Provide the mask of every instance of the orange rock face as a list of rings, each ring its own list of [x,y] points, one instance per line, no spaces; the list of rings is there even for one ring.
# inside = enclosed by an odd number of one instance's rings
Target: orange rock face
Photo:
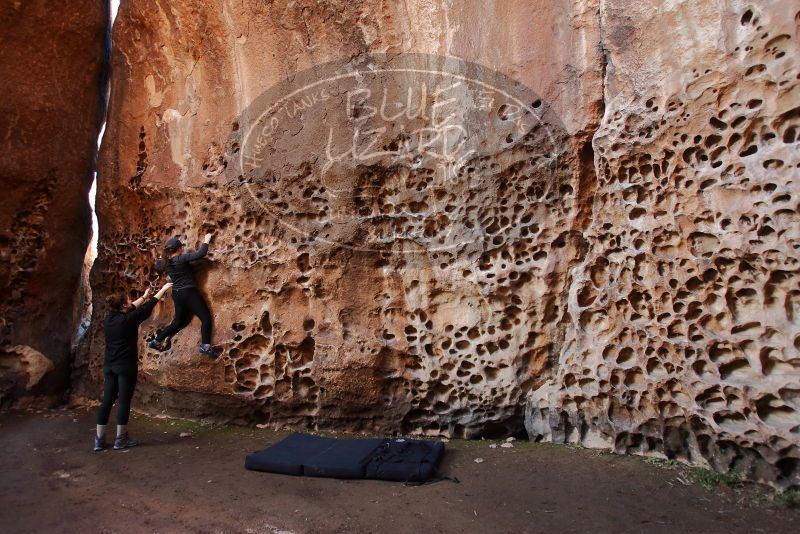
[[[143,394],[147,408],[236,419],[360,430],[391,430],[472,436],[487,432],[521,432],[526,391],[546,378],[563,337],[569,266],[580,260],[586,211],[578,204],[591,195],[593,168],[589,138],[600,121],[602,67],[595,5],[511,2],[491,13],[479,2],[457,6],[419,2],[413,9],[365,2],[288,3],[203,6],[178,1],[165,10],[156,1],[123,5],[115,25],[111,106],[98,197],[101,237],[93,281],[97,310],[90,357],[83,361],[87,387],[99,380],[102,340],[98,331],[105,294],[156,279],[151,265],[167,236],[180,235],[193,245],[208,228],[215,231],[210,258],[201,269],[202,284],[215,315],[215,339],[225,352],[215,363],[197,355],[197,323],[178,334],[165,354],[142,351]],[[258,141],[275,104],[281,124]],[[171,319],[170,302],[158,312],[149,331]]]
[[[3,58],[0,62],[0,186],[0,316],[0,406],[32,394],[51,401],[60,400],[70,377],[70,341],[74,332],[73,319],[78,306],[82,261],[91,232],[88,196],[97,137],[101,123],[101,70],[107,17],[92,0],[78,1],[59,6],[43,0],[26,2],[4,2],[0,9],[0,48]]]
[[[88,351],[79,361],[78,395],[94,395],[101,375],[103,298],[111,291],[132,290],[158,278],[152,265],[167,236],[178,235],[193,245],[209,230],[216,234],[199,279],[215,315],[214,336],[224,355],[214,362],[197,355],[198,323],[179,333],[166,353],[142,351],[140,408],[246,422],[474,437],[527,430],[530,437],[681,457],[783,483],[798,477],[797,344],[797,31],[789,1],[733,5],[724,13],[712,2],[679,2],[668,8],[638,1],[531,2],[283,2],[138,2],[123,5],[115,25],[111,107],[98,196],[101,236],[93,277],[95,313]],[[168,301],[144,330],[151,332],[172,318]]]

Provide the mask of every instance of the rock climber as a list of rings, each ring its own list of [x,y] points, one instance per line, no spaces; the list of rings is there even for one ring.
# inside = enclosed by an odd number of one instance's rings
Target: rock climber
[[[211,346],[211,337],[213,321],[207,303],[197,287],[192,262],[201,258],[207,254],[212,234],[208,233],[199,249],[192,252],[182,253],[184,245],[176,236],[167,241],[163,254],[156,262],[156,271],[161,272],[166,271],[173,285],[172,296],[175,308],[173,321],[156,335],[150,342],[148,346],[153,349],[161,351],[166,350],[165,340],[170,338],[189,324],[195,315],[200,318],[201,324],[201,343],[199,349],[201,353],[213,358],[220,354]]]
[[[104,376],[104,394],[98,414],[94,447],[95,452],[107,448],[105,438],[106,427],[113,404],[118,399],[117,430],[113,448],[117,450],[129,448],[138,445],[138,441],[130,439],[127,432],[131,403],[137,381],[138,365],[137,343],[139,326],[150,316],[156,304],[171,287],[172,283],[165,283],[154,296],[150,298],[151,288],[147,289],[142,297],[134,301],[130,301],[125,294],[110,295],[106,300],[108,312],[104,321],[105,349],[103,370]]]

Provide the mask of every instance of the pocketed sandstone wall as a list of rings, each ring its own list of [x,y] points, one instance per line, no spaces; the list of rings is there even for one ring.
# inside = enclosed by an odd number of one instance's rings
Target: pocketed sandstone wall
[[[158,278],[151,265],[166,236],[178,235],[195,244],[208,229],[216,234],[200,280],[216,317],[214,334],[225,354],[213,363],[196,355],[197,323],[179,334],[166,354],[142,351],[140,406],[149,411],[298,426],[471,436],[513,433],[525,426],[531,437],[690,459],[787,485],[798,478],[797,363],[797,12],[790,2],[588,2],[272,2],[141,2],[123,5],[115,29],[115,54],[108,141],[101,156],[100,249],[93,276],[95,315],[86,355],[78,363],[78,394],[96,395],[101,359],[102,300],[109,291],[132,290]],[[476,126],[477,155],[462,168],[471,186],[439,184],[426,166],[378,158],[368,164],[340,159],[325,167],[325,147],[346,142],[352,125],[309,107],[272,135],[257,169],[241,165],[263,95],[329,73],[319,66],[339,58],[341,72],[402,63],[411,53],[460,58],[520,82],[531,91],[536,124],[520,136],[505,134],[503,106],[470,116],[481,91],[463,90],[465,126]],[[374,139],[388,153],[407,140],[387,128]],[[167,302],[145,330],[151,332],[171,318]],[[350,122],[374,126],[367,102]],[[434,245],[454,234],[460,245],[443,251]],[[333,104],[344,103],[344,85],[337,85]],[[417,88],[418,77],[398,83]],[[482,70],[462,64],[463,73]]]
[[[800,255],[798,133],[800,129],[797,6],[790,2],[734,2],[723,12],[712,2],[679,3],[669,7],[657,2],[604,1],[602,5],[603,41],[608,58],[606,92],[607,112],[594,140],[599,180],[590,224],[584,235],[590,246],[581,264],[574,269],[568,308],[571,322],[553,378],[530,394],[526,425],[530,435],[554,441],[611,447],[619,452],[660,453],[787,484],[798,482],[800,455]]]
[[[195,245],[208,228],[216,231],[210,256],[201,269],[202,286],[215,314],[215,339],[225,352],[215,363],[197,356],[198,323],[178,334],[167,354],[142,351],[142,406],[149,409],[238,420],[352,429],[398,430],[471,436],[522,431],[525,393],[549,374],[563,336],[569,267],[578,261],[586,245],[580,235],[595,178],[589,141],[603,113],[597,2],[405,2],[142,2],[123,4],[114,28],[114,73],[107,135],[101,156],[99,257],[93,272],[95,311],[89,356],[79,361],[80,395],[96,392],[100,376],[102,300],[109,291],[131,290],[157,278],[151,264],[167,236],[180,235]],[[469,173],[474,186],[456,191],[431,183],[431,170],[381,161],[339,163],[325,179],[355,198],[356,191],[373,191],[369,201],[354,205],[320,191],[318,173],[331,118],[305,116],[296,124],[297,136],[267,161],[286,170],[279,184],[269,182],[263,171],[247,173],[239,169],[237,150],[245,150],[248,112],[258,97],[285,79],[309,75],[307,68],[344,58],[344,69],[362,67],[374,53],[390,59],[404,53],[459,57],[524,83],[551,136],[535,132],[506,141],[506,135],[485,135]],[[464,247],[436,252],[434,242],[455,228],[463,234]],[[165,303],[144,331],[151,332],[170,319],[172,303]],[[382,215],[392,216],[392,229],[403,237],[387,240],[377,235]],[[337,209],[351,210],[344,225],[332,220],[330,214]],[[346,123],[337,124],[334,142],[347,139]],[[246,185],[260,183],[266,208]],[[295,232],[282,222],[300,220],[307,232]],[[460,96],[473,103],[479,96],[472,87]],[[499,124],[499,104],[486,112]],[[397,141],[387,133],[382,140],[388,146]]]

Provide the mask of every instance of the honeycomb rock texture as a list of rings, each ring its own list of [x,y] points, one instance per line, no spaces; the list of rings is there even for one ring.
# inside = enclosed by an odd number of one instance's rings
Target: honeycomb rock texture
[[[112,291],[133,291],[159,279],[152,266],[167,236],[178,235],[194,247],[208,230],[215,231],[210,255],[200,266],[200,283],[215,315],[214,339],[224,354],[215,361],[197,355],[198,322],[179,333],[166,353],[141,350],[139,407],[151,411],[284,426],[470,437],[507,435],[525,430],[533,438],[684,458],[786,485],[798,477],[798,170],[797,9],[789,2],[648,2],[619,0],[468,2],[282,1],[206,2],[143,0],[122,5],[114,30],[113,76],[107,137],[101,152],[98,203],[101,233],[92,279],[95,315],[76,369],[75,396],[97,396],[101,379],[103,298]],[[338,59],[341,74],[362,67],[376,70],[399,65],[413,56],[461,58],[466,74],[481,71],[472,63],[527,86],[535,123],[522,132],[508,131],[509,107],[492,105],[480,116],[481,91],[469,85],[459,96],[474,152],[449,187],[420,161],[330,159],[326,148],[346,146],[350,135],[331,105],[318,114],[311,100],[264,145],[263,167],[245,168],[260,99],[286,80],[301,85]],[[409,137],[392,137],[393,123],[371,130],[373,145],[390,154]],[[143,329],[147,335],[170,320],[173,310],[168,298]],[[375,127],[372,103],[358,102],[350,122]],[[342,81],[320,99],[346,100]],[[421,73],[400,80],[415,96]],[[421,125],[398,114],[412,131]],[[437,247],[455,237],[455,247]]]
[[[660,454],[709,465],[721,471],[736,470],[758,479],[798,484],[800,456],[800,196],[798,137],[800,130],[797,5],[790,2],[731,2],[731,9],[721,13],[712,2],[678,3],[668,8],[659,2],[604,1],[601,12],[607,58],[606,115],[594,139],[598,181],[590,223],[584,233],[589,249],[574,271],[567,304],[570,324],[552,376],[530,394],[525,425],[531,437],[646,454]],[[672,28],[679,39],[651,40],[654,28]]]
[[[67,388],[70,375],[70,340],[73,333],[73,316],[79,307],[79,288],[83,259],[91,232],[88,194],[101,118],[101,76],[107,16],[95,1],[52,2],[38,0],[5,2],[0,5],[0,133],[0,333],[0,407],[18,399],[57,401]]]
[[[76,396],[96,396],[101,378],[103,300],[112,291],[134,291],[157,278],[152,265],[166,238],[176,234],[195,247],[208,228],[215,232],[210,255],[199,268],[200,282],[215,316],[214,339],[224,353],[216,362],[198,356],[198,321],[173,337],[171,350],[160,354],[141,347],[141,409],[280,425],[473,436],[524,431],[525,394],[548,375],[562,340],[570,269],[585,251],[579,231],[589,212],[580,207],[594,185],[590,140],[602,116],[602,60],[596,2],[509,1],[490,9],[484,2],[208,2],[123,2],[115,23],[109,122],[101,154],[98,199],[101,238],[92,277],[95,311],[89,344],[76,363]],[[236,168],[251,103],[285,78],[297,79],[314,66],[348,57],[358,67],[373,53],[392,58],[404,53],[459,57],[522,83],[537,95],[525,103],[545,119],[550,135],[488,137],[466,170],[476,185],[470,192],[424,185],[433,180],[428,171],[403,164],[342,162],[329,172],[340,191],[371,190],[349,208],[354,224],[332,224],[327,217],[337,199],[323,195],[308,169],[318,171],[332,115],[297,124],[296,138],[268,161],[285,172],[278,183],[268,183],[253,196],[245,185],[265,178]],[[452,228],[450,217],[465,222],[457,227],[464,246],[438,251],[432,243]],[[405,238],[380,239],[381,221],[369,213],[392,216]],[[168,298],[142,332],[147,334],[171,320],[172,304]],[[418,186],[444,206],[435,215],[430,200],[414,193]],[[310,230],[296,233],[282,224],[284,217]],[[261,193],[272,214],[256,203]],[[470,88],[464,99],[478,99],[478,92]],[[334,142],[348,140],[342,128]]]

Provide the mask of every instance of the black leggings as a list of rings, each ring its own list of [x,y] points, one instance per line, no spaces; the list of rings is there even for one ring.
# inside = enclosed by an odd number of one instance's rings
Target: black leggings
[[[131,403],[137,380],[137,373],[135,370],[122,373],[118,373],[110,370],[104,370],[104,392],[102,402],[97,417],[97,425],[106,425],[109,418],[111,409],[115,401],[119,398],[117,417],[117,425],[127,425],[130,413]]]
[[[189,288],[172,291],[172,296],[175,308],[175,315],[173,321],[156,336],[156,340],[160,342],[167,338],[171,337],[190,323],[195,315],[201,320],[201,338],[203,344],[211,344],[212,317],[208,307],[203,297],[197,288]]]

